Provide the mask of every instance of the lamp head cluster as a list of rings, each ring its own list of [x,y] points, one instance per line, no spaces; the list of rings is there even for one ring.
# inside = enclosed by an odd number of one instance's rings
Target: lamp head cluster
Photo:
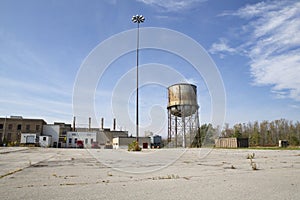
[[[142,15],[136,15],[132,17],[132,22],[137,23],[143,23],[145,19],[146,18]]]

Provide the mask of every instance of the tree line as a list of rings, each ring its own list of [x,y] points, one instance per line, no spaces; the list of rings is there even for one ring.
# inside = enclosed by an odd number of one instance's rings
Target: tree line
[[[256,122],[240,123],[236,124],[231,128],[227,122],[223,128],[218,127],[214,127],[210,124],[202,124],[192,144],[193,147],[198,147],[202,145],[209,145],[214,144],[214,139],[221,137],[226,137],[249,138],[249,146],[277,146],[279,140],[287,140],[291,146],[300,146],[300,121],[294,122],[289,120],[283,119],[278,119],[280,120],[268,121],[266,120],[261,122],[255,121]]]

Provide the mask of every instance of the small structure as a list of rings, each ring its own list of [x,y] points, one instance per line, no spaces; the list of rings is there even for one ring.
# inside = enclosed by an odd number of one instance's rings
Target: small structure
[[[279,147],[285,148],[289,146],[289,144],[287,140],[279,140]]]
[[[136,140],[136,137],[115,137],[117,138],[113,138],[113,149],[127,149],[129,144]],[[139,146],[144,149],[147,149],[151,147],[151,138],[149,137],[139,137]]]
[[[48,147],[46,148],[51,147],[52,141],[52,137],[50,136],[39,136],[39,146],[42,147]]]
[[[153,135],[155,136],[150,136],[151,142],[151,148],[162,148],[162,137],[158,135]]]
[[[215,147],[220,148],[247,148],[249,147],[249,143],[248,138],[217,138],[219,139],[215,139]]]
[[[22,133],[21,135],[20,144],[36,144],[36,139],[37,137],[35,133]]]
[[[78,144],[80,144],[80,148],[82,148],[81,144],[82,146],[83,144],[83,148],[91,148],[93,143],[96,142],[96,132],[67,132],[67,147],[72,148],[77,148],[78,146]]]

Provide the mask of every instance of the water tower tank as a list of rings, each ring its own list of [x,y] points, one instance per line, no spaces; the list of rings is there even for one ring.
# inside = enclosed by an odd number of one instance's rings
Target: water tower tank
[[[171,114],[175,116],[181,117],[183,116],[187,117],[192,115],[198,110],[197,97],[197,88],[195,85],[184,83],[179,83],[181,84],[176,84],[169,87],[168,88],[168,110],[170,110]]]

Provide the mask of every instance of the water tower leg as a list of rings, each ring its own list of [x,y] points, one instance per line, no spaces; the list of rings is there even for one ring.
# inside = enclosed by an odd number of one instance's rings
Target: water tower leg
[[[192,147],[193,136],[194,134],[192,129],[193,125],[193,123],[190,119],[189,124],[190,124],[189,127],[189,147]]]
[[[175,117],[175,148],[177,148],[177,127],[178,129],[177,123],[178,119],[176,115]]]
[[[183,123],[183,145],[182,143],[183,148],[186,148],[186,130],[185,123],[186,125],[185,121],[185,117],[183,115],[182,119]]]
[[[171,123],[171,113],[169,109],[168,110],[168,136],[167,140],[169,144],[171,141],[171,134],[172,130]]]

